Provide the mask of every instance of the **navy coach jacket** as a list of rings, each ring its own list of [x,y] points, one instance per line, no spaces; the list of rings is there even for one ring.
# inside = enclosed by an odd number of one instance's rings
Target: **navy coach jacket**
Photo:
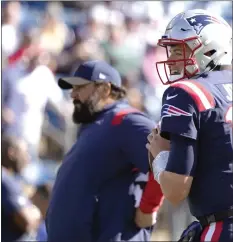
[[[56,242],[63,241],[73,241],[88,242],[129,240],[133,236],[141,233],[146,233],[149,231],[137,228],[133,221],[135,210],[134,205],[135,201],[133,196],[129,195],[129,187],[134,180],[134,175],[131,169],[138,168],[139,172],[147,173],[149,168],[147,155],[147,151],[145,147],[148,135],[155,126],[155,123],[139,111],[135,110],[125,101],[119,101],[106,107],[98,116],[96,120],[92,123],[82,126],[77,141],[66,155],[62,164],[58,172],[47,214],[46,222],[48,234],[48,241],[52,241]],[[141,240],[138,236],[136,240]]]

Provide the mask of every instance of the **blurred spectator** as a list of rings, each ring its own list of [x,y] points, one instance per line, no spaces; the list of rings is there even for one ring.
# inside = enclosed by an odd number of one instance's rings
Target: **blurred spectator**
[[[15,175],[20,174],[21,172],[27,165],[29,163],[30,157],[28,153],[28,147],[25,141],[15,138],[17,137],[11,136],[3,136],[2,141],[2,166],[9,171]]]
[[[1,180],[2,200],[1,206],[2,214],[2,240],[5,241],[26,240],[30,239],[35,240],[35,235],[39,225],[41,221],[41,215],[39,211],[24,194],[19,182],[16,177],[19,175],[29,161],[27,145],[23,140],[19,140],[14,137],[2,137],[2,182]]]
[[[105,57],[108,61],[110,63],[119,71],[122,76],[124,76],[132,72],[137,73],[139,72],[139,69],[142,57],[140,52],[133,47],[135,46],[130,46],[130,44],[126,42],[126,39],[127,33],[125,25],[118,26],[116,25],[111,25],[109,28],[109,40],[101,44],[105,52]]]
[[[50,56],[45,52],[40,53],[36,53],[32,56],[28,56],[24,61],[10,67],[3,72],[3,86],[5,99],[3,103],[3,114],[10,112],[11,116],[10,122],[4,116],[4,133],[11,134],[15,134],[24,139],[30,147],[30,151],[37,157],[38,148],[41,134],[45,105],[49,102],[63,118],[69,111],[61,91],[58,87],[55,81],[54,76],[50,69],[44,64],[48,64],[50,60]]]
[[[87,28],[91,37],[100,42],[101,42],[107,39],[108,32],[107,31],[107,25],[106,25],[110,17],[110,13],[108,8],[102,4],[96,4],[89,10],[88,15]]]
[[[18,47],[20,43],[21,39],[21,34],[19,30],[19,23],[20,19],[21,7],[20,3],[17,1],[12,1],[10,2],[6,2],[4,7],[2,10],[2,20],[3,18],[2,27],[2,51],[4,55],[8,56],[14,53]]]
[[[85,38],[76,40],[75,44],[70,48],[64,51],[60,55],[58,61],[57,59],[58,71],[59,73],[65,75],[70,75],[78,67],[80,63],[90,60],[95,59],[103,60],[104,59],[104,55],[103,50],[100,49],[99,43],[94,40],[94,38],[90,38],[86,37]]]
[[[61,15],[63,14],[63,10],[61,4],[54,2],[49,3],[49,4],[47,8],[47,12],[45,13],[45,17],[42,28],[41,27],[39,39],[40,45],[40,46],[51,53],[56,55],[60,54],[63,49],[65,46],[68,38],[71,42],[74,37],[65,24],[61,20]]]
[[[132,105],[132,107],[137,108],[139,110],[144,112],[145,110],[142,96],[140,92],[137,88],[130,88],[127,93],[127,98],[129,102],[130,105]]]
[[[161,1],[146,1],[145,3],[147,6],[147,13],[149,20],[155,22],[163,19],[165,16],[164,3]]]
[[[39,241],[47,241],[47,234],[46,230],[45,221],[46,212],[48,207],[49,201],[50,196],[52,191],[52,187],[50,183],[46,183],[48,184],[43,184],[36,187],[36,190],[31,199],[32,201],[40,210],[41,211],[43,220],[38,229],[36,239]]]
[[[93,6],[93,2],[91,1],[63,1],[60,3],[64,4],[62,5],[68,8],[73,8],[79,10],[84,10],[88,9],[92,4]]]
[[[22,34],[22,41],[15,52],[11,55],[9,56],[8,60],[8,64],[11,65],[21,60],[25,57],[32,55],[36,52],[42,51],[41,50],[41,48],[39,48],[39,43],[36,35],[34,35],[34,33],[27,32]]]

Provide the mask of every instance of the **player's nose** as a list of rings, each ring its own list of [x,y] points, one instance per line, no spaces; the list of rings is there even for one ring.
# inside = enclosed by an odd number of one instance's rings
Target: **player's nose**
[[[168,63],[168,65],[172,65],[174,63],[171,61],[175,61],[177,59],[176,56],[171,54],[168,58],[167,60],[172,62]]]

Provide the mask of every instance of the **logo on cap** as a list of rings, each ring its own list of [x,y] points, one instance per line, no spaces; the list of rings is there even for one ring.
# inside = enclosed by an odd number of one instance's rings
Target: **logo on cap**
[[[100,73],[99,76],[100,79],[106,79],[106,76],[104,74]]]

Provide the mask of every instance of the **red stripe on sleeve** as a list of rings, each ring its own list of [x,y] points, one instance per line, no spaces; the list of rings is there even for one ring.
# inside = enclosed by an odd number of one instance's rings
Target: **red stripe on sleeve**
[[[205,95],[207,99],[214,108],[215,104],[215,101],[213,95],[207,90],[206,89],[204,86],[199,83],[198,83],[194,81],[190,81],[190,82],[198,87]]]
[[[173,86],[181,88],[184,90],[192,97],[196,104],[198,108],[198,109],[200,112],[206,110],[205,107],[202,102],[199,96],[189,87],[181,83],[177,83],[178,84],[176,86],[175,83],[176,84],[175,82],[174,84]]]
[[[188,83],[189,83],[195,86],[205,97],[210,107],[214,107],[215,105],[215,103],[213,95],[200,84],[194,81],[180,81],[182,82],[177,82],[171,85],[173,87],[178,87],[184,90],[185,91],[192,97],[196,104],[200,112],[207,110],[207,109],[205,106],[204,101],[197,91],[196,91],[188,85]],[[186,84],[187,83],[187,86]]]

